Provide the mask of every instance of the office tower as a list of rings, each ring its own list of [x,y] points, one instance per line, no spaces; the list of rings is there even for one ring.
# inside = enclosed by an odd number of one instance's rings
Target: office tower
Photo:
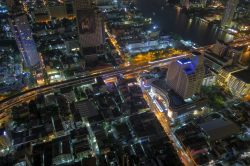
[[[226,5],[225,8],[223,17],[221,21],[221,26],[228,26],[230,25],[232,20],[234,16],[235,11],[239,2],[239,0],[228,0]]]
[[[102,18],[99,12],[92,7],[90,1],[86,0],[77,0],[75,4],[76,6],[76,11],[78,27],[79,41],[81,49],[83,55],[95,55],[99,53],[102,49],[104,42],[104,26]]]
[[[38,66],[39,66],[40,62],[40,58],[39,58],[36,46],[32,36],[32,32],[30,28],[28,20],[26,15],[21,13],[21,14],[12,15],[11,19],[9,20],[10,22],[11,28],[17,44],[20,52],[24,61],[26,67],[30,68],[34,68]]]
[[[202,57],[204,56],[199,53],[195,53],[193,57],[189,58],[183,58],[171,63],[170,67],[169,67],[166,79],[168,86],[172,89],[184,99],[191,98],[194,94],[198,94],[200,91],[200,87],[201,87],[205,72],[204,63],[203,64],[204,58]]]

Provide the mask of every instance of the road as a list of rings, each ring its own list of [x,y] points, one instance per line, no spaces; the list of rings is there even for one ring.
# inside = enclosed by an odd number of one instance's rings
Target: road
[[[68,80],[38,87],[24,91],[10,97],[4,99],[0,101],[0,110],[5,110],[10,108],[23,102],[26,102],[30,100],[35,98],[38,94],[48,93],[52,92],[61,88],[78,85],[83,84],[91,83],[94,82],[95,78],[100,76],[104,78],[107,78],[115,76],[121,74],[129,74],[138,73],[144,70],[153,69],[151,68],[158,67],[164,67],[168,65],[171,61],[179,59],[190,55],[181,55],[179,56],[173,57],[157,61],[151,62],[147,64],[140,66],[131,66],[115,68],[110,67],[105,69],[94,71],[82,76]]]
[[[122,74],[124,75],[129,74],[136,74],[143,71],[143,70],[147,70],[151,69],[155,67],[167,67],[171,61],[179,59],[190,55],[181,55],[179,56],[173,57],[157,61],[151,62],[147,64],[140,66],[127,66],[116,68],[111,67],[99,70],[92,71],[82,76],[61,82],[54,83],[47,85],[42,86],[31,89],[25,91],[0,101],[0,110],[8,111],[12,107],[16,105],[20,104],[24,102],[27,102],[33,99],[39,94],[43,94],[50,93],[65,87],[94,83],[95,82],[95,78],[100,76],[105,79],[113,77]],[[151,107],[157,118],[161,124],[164,130],[169,137],[173,142],[174,146],[176,149],[177,153],[182,161],[186,166],[193,166],[192,161],[187,155],[185,151],[181,147],[178,143],[170,129],[168,121],[164,115],[158,111],[154,104],[152,104]]]
[[[161,125],[162,126],[165,133],[170,139],[173,143],[173,147],[174,146],[179,157],[182,162],[185,166],[194,166],[196,165],[194,160],[189,156],[185,150],[184,150],[179,141],[176,137],[172,131],[170,127],[169,119],[166,117],[164,113],[159,111],[157,107],[154,103],[153,100],[148,93],[149,92],[144,91],[144,97],[150,107],[150,109],[155,115]]]

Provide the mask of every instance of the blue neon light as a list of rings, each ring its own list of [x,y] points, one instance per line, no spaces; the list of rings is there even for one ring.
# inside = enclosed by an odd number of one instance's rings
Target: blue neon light
[[[7,13],[9,11],[5,8],[7,7],[1,6],[0,7],[0,13]]]
[[[181,60],[177,60],[178,63],[182,65],[185,64],[191,64],[191,61],[190,60],[183,62]]]

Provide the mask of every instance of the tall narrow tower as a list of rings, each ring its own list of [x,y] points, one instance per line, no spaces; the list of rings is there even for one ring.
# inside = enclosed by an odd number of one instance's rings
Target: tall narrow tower
[[[236,10],[237,6],[239,2],[239,0],[228,0],[225,8],[223,17],[221,21],[221,26],[226,26],[230,25],[232,20],[234,16],[234,14]]]
[[[104,43],[104,25],[100,13],[91,6],[91,4],[90,0],[76,0],[75,4],[76,10],[77,19],[78,27],[79,41],[83,55],[95,55],[101,50]]]
[[[25,66],[31,69],[34,68],[38,67],[40,64],[40,58],[39,58],[35,42],[34,41],[32,36],[32,32],[26,15],[22,13],[18,14],[13,14],[10,20],[9,19],[11,27],[13,33],[20,52],[22,56],[25,63]]]

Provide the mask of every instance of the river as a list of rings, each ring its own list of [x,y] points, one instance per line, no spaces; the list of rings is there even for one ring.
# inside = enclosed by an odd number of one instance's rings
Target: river
[[[164,34],[176,34],[185,40],[190,40],[196,43],[201,46],[215,43],[217,39],[221,39],[225,41],[229,41],[233,39],[233,35],[227,33],[221,30],[214,24],[209,23],[197,17],[189,17],[184,13],[180,11],[180,8],[173,6],[166,5],[165,0],[136,0],[136,6],[140,9],[144,16],[152,18],[153,22],[159,26]]]

